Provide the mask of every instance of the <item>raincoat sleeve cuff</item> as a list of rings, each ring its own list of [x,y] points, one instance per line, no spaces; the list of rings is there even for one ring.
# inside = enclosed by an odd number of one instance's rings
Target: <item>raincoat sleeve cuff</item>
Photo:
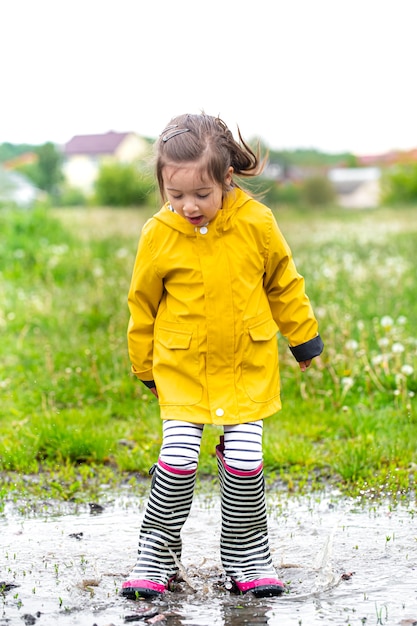
[[[291,352],[297,361],[298,362],[306,361],[318,356],[322,353],[324,346],[323,342],[319,334],[316,337],[304,343],[297,346],[290,347]]]
[[[148,381],[141,380],[141,381],[147,388],[151,389],[156,387],[155,381],[154,380]]]

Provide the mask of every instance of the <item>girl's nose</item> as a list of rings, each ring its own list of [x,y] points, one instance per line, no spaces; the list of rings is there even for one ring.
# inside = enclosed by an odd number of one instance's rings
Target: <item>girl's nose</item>
[[[198,207],[197,207],[195,202],[193,199],[189,199],[184,202],[183,209],[184,213],[188,216],[190,216],[194,214],[198,211]]]

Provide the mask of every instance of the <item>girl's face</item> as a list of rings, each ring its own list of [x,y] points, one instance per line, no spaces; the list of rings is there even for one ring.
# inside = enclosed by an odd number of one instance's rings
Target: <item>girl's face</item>
[[[167,198],[175,212],[195,226],[200,226],[211,221],[222,207],[223,186],[206,177],[198,161],[179,164],[169,164],[164,166],[162,173],[164,188]],[[226,186],[231,184],[233,168],[229,168],[225,181]]]

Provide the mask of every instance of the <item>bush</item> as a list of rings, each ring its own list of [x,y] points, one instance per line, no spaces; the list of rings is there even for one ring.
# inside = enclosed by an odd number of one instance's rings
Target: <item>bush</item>
[[[65,187],[60,191],[59,198],[59,205],[63,207],[69,207],[82,206],[86,204],[86,197],[81,189],[73,187]]]
[[[102,205],[109,206],[134,206],[153,203],[153,198],[155,191],[155,180],[150,174],[138,171],[134,165],[118,163],[113,163],[101,166],[95,186],[96,196],[97,202]],[[150,202],[150,195],[152,199]]]
[[[238,180],[239,185],[259,200],[271,208],[280,205],[299,205],[301,202],[301,193],[299,185],[290,181],[284,182],[273,180],[262,176],[258,176],[250,179],[244,179]]]
[[[273,181],[265,193],[264,200],[268,206],[285,205],[299,205],[301,202],[301,191],[299,186],[291,182],[279,183]]]
[[[325,206],[334,203],[336,199],[336,196],[334,188],[331,182],[325,176],[313,176],[315,177],[308,178],[303,182],[301,190],[303,200],[309,205],[314,206]]]
[[[382,180],[382,202],[385,204],[411,204],[417,202],[417,163],[412,164],[398,165],[388,171],[384,172]]]

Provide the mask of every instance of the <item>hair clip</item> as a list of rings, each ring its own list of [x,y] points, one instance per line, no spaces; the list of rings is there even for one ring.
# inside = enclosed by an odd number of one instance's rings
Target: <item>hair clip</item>
[[[171,125],[165,128],[162,135],[162,142],[166,142],[170,139],[180,134],[191,131],[187,128],[178,128],[177,124],[174,125]]]

